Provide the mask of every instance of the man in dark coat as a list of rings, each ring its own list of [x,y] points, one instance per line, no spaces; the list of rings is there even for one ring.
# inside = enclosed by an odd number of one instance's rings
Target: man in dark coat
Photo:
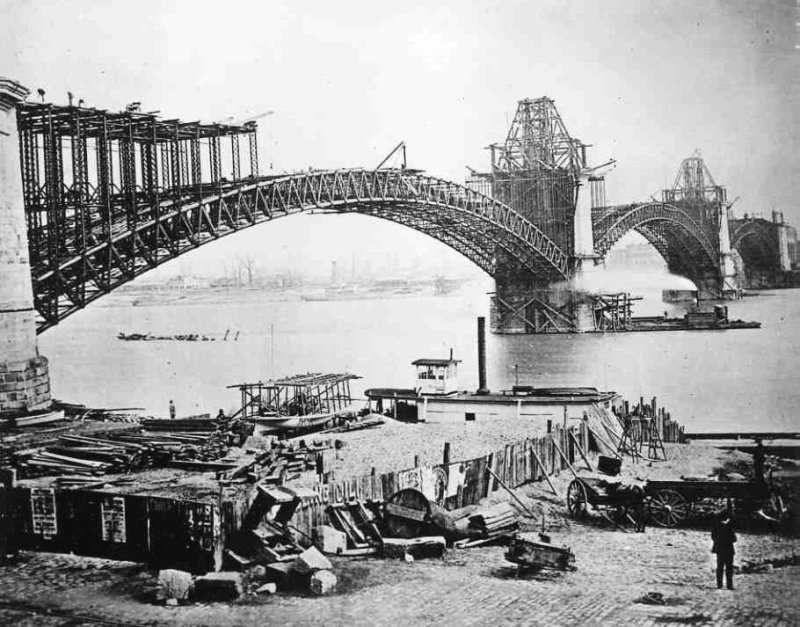
[[[754,480],[759,487],[763,487],[765,484],[765,453],[762,440],[758,439],[756,442],[756,446],[753,455],[753,468]]]
[[[721,517],[715,524],[712,530],[712,539],[713,541],[712,552],[716,554],[717,562],[716,573],[717,587],[722,589],[723,571],[725,574],[726,584],[728,589],[733,590],[733,561],[735,552],[734,545],[737,539],[734,530],[731,515],[727,514]]]

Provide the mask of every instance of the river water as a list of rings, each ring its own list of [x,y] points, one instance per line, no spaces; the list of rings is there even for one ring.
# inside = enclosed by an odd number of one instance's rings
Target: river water
[[[459,382],[465,390],[477,387],[476,316],[487,315],[491,283],[478,281],[446,296],[422,295],[370,300],[330,301],[275,300],[276,296],[257,292],[208,292],[146,305],[137,292],[119,292],[108,296],[40,336],[40,351],[50,359],[53,395],[63,400],[107,407],[142,407],[154,415],[166,415],[169,399],[174,400],[180,416],[238,407],[238,392],[225,387],[240,382],[307,372],[352,372],[363,376],[352,388],[359,393],[366,387],[410,387],[413,381],[412,360],[422,357],[446,357],[451,347],[461,360]],[[518,383],[542,386],[575,385],[617,390],[630,400],[654,397],[691,431],[798,429],[800,400],[800,290],[775,290],[728,304],[731,319],[762,321],[760,330],[675,332],[544,336],[488,336],[488,386],[495,391]],[[199,333],[221,337],[227,328],[240,333],[236,342],[121,341],[116,338],[118,331],[160,334]],[[651,292],[635,313],[650,314],[669,309]]]

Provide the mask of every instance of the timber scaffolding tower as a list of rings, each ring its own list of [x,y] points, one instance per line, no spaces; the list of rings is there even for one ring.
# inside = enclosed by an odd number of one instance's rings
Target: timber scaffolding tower
[[[488,148],[491,153],[491,172],[483,173],[472,170],[466,184],[475,190],[491,196],[510,206],[537,226],[565,251],[573,251],[573,222],[580,171],[586,167],[586,145],[579,140],[571,137],[552,99],[542,98],[520,100],[505,141],[501,144],[491,144]],[[591,182],[592,207],[601,207],[605,205],[604,181],[599,179]]]
[[[138,112],[138,103],[128,106],[125,112],[114,112],[93,108],[26,102],[17,107],[23,186],[32,267],[58,269],[59,260],[88,249],[102,241],[113,242],[115,231],[126,226],[134,229],[140,222],[160,218],[159,205],[166,201],[200,200],[242,179],[258,177],[257,127],[254,122],[237,125],[163,120],[155,113]],[[114,242],[113,250],[131,263],[144,263],[141,252],[134,250],[117,250]],[[163,240],[153,246],[155,255],[170,245],[168,233],[163,232]],[[60,306],[55,300],[44,309],[56,309]],[[240,150],[241,139],[248,145]],[[56,311],[49,311],[56,318]]]
[[[587,144],[571,136],[552,98],[521,99],[504,143],[490,145],[491,171],[485,174],[471,169],[466,183],[473,189],[495,198],[511,207],[539,228],[564,251],[571,255],[575,254],[575,212],[582,171],[587,168]],[[493,331],[501,333],[558,333],[582,331],[624,331],[630,328],[632,299],[625,293],[596,295],[575,292],[565,300],[546,297],[547,286],[536,286],[531,276],[502,250],[498,250],[497,290],[493,302]],[[592,214],[601,213],[607,209],[604,176],[588,176],[588,189]],[[545,288],[522,298],[517,305],[509,299],[520,286],[523,290],[532,286]]]

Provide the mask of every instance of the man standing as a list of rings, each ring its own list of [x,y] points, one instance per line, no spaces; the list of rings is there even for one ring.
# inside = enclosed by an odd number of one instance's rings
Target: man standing
[[[715,524],[712,533],[713,546],[711,552],[716,554],[717,562],[716,572],[717,588],[722,588],[723,572],[725,573],[726,585],[729,590],[733,590],[733,560],[735,552],[734,545],[737,539],[733,527],[732,516],[728,513],[723,515]]]
[[[763,488],[765,484],[765,453],[763,443],[761,439],[756,439],[756,446],[753,455],[753,468],[754,480],[759,487]]]
[[[176,417],[176,409],[173,400],[169,400],[169,409],[170,419],[175,419]]]

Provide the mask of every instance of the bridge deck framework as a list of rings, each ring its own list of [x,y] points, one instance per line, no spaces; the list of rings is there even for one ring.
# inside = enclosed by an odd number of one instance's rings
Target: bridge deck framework
[[[142,221],[161,219],[157,208],[165,201],[201,200],[211,193],[223,191],[230,179],[239,181],[246,170],[251,178],[258,176],[258,154],[255,124],[238,126],[160,119],[154,114],[134,111],[114,112],[89,108],[22,102],[17,109],[23,191],[28,232],[31,264],[40,274],[49,271],[53,276],[50,290],[35,292],[37,310],[45,319],[56,320],[60,318],[60,293],[68,288],[71,303],[81,308],[89,301],[87,282],[76,284],[70,289],[61,274],[64,261],[81,254],[84,267],[91,263],[91,250],[104,242],[112,241],[122,225],[134,230]],[[112,272],[113,260],[110,252],[107,261],[92,270],[109,276]],[[133,251],[120,250],[121,241],[112,254],[133,257]],[[161,246],[157,244],[146,254],[158,257]],[[246,150],[241,149],[242,138],[246,143]]]

